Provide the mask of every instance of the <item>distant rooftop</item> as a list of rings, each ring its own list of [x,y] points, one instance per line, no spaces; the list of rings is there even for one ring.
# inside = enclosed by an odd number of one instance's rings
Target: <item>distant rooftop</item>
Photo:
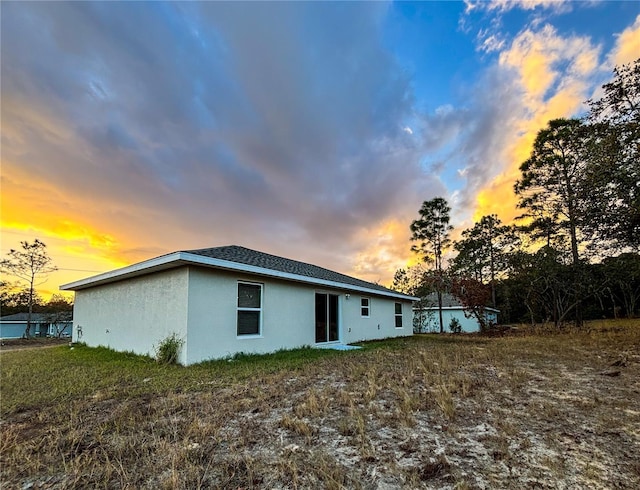
[[[13,314],[0,317],[0,321],[26,322],[28,319],[28,312],[22,312]],[[49,313],[32,313],[31,318],[32,323],[50,322],[53,315]]]

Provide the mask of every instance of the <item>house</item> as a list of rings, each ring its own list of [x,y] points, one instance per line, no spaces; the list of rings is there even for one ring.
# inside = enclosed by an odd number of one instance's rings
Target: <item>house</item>
[[[366,340],[412,335],[412,302],[417,299],[381,286],[313,265],[237,246],[221,247],[175,252],[65,285],[61,289],[75,291],[73,341],[80,341],[92,346],[105,346],[118,350],[152,355],[160,342],[175,333],[183,341],[179,362],[186,365],[240,353],[265,353],[304,346],[335,346]]]
[[[67,317],[71,315],[64,315],[48,313],[32,313],[31,320],[30,336],[37,337],[47,337],[58,336],[59,332],[63,336],[71,336],[73,321]],[[28,313],[24,312],[0,317],[0,338],[4,339],[19,338],[23,337],[27,326],[28,318]]]
[[[457,297],[448,293],[443,293],[442,298],[442,308],[443,328],[445,332],[450,332],[450,326],[454,318],[459,322],[462,332],[477,332],[481,329],[478,320],[466,310],[460,301]],[[417,332],[439,332],[440,328],[438,308],[438,301],[436,293],[430,293],[425,300],[414,303],[414,327]],[[496,324],[499,310],[489,307],[484,307],[484,313],[486,324]]]

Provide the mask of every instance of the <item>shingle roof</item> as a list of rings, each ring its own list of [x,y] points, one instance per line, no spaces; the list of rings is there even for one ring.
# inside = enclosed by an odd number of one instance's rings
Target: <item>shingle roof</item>
[[[444,292],[446,293],[442,293],[442,307],[463,307],[462,302],[455,296],[451,294]],[[430,293],[426,298],[428,303],[432,304],[437,307],[438,303],[437,293]]]
[[[459,308],[464,309],[464,305],[459,298],[452,294],[444,292],[442,295],[442,308]],[[428,309],[438,309],[438,302],[437,293],[429,293],[426,297],[426,301],[428,306],[425,307]],[[486,309],[498,311],[497,309],[487,306]]]
[[[212,248],[178,251],[67,284],[61,286],[62,290],[80,290],[161,271],[185,265],[244,272],[265,277],[271,277],[287,280],[342,289],[346,291],[357,291],[373,295],[388,296],[405,300],[418,300],[413,297],[370,282],[365,281],[318,266],[277,256],[239,246],[231,245]]]
[[[256,267],[318,279],[336,282],[386,292],[396,292],[385,287],[314,265],[277,256],[235,245],[183,251],[184,252],[216,259],[229,261]]]
[[[20,312],[17,313],[0,317],[0,321],[5,321],[26,322],[28,319],[28,312]],[[31,318],[32,323],[44,322],[49,322],[53,314],[43,313],[32,313]]]

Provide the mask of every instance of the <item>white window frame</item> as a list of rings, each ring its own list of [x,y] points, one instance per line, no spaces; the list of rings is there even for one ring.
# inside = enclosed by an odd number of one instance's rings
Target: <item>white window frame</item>
[[[361,317],[364,318],[368,318],[370,317],[371,307],[371,298],[369,297],[361,297],[360,300],[360,309]],[[363,309],[365,309],[366,308],[367,313],[363,315]],[[366,306],[362,303],[366,300]]]
[[[403,328],[403,307],[401,302],[395,302],[394,305],[394,325],[396,329],[400,329]],[[400,305],[400,313],[397,313],[396,308],[397,305]],[[400,326],[397,326],[397,319],[400,318]]]
[[[264,284],[247,281],[237,281],[236,296],[236,335],[238,339],[257,338],[262,337],[263,321],[264,288]],[[260,286],[260,307],[256,308],[242,307],[238,306],[239,288],[241,284],[256,286]],[[241,311],[259,311],[258,328],[258,333],[246,334],[240,334],[238,331],[238,313]]]

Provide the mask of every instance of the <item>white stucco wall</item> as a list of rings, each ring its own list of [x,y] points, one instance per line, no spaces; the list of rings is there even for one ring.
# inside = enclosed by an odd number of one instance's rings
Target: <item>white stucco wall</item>
[[[315,292],[339,295],[339,336],[341,344],[359,341],[399,336],[413,335],[411,302],[403,302],[403,328],[395,329],[394,305],[397,300],[371,297],[371,318],[361,318],[360,313],[360,296],[348,293],[350,297],[346,300],[346,291],[317,288],[311,285],[236,273],[191,267],[189,277],[188,347],[187,357],[188,363],[229,356],[238,352],[253,353],[263,353],[315,344]],[[252,282],[262,284],[262,331],[260,336],[237,336],[237,286],[239,281]]]
[[[390,298],[370,296],[370,317],[362,318],[360,311],[360,295],[345,290],[325,289],[311,285],[235,272],[187,266],[77,291],[74,310],[73,340],[84,342],[91,346],[105,346],[118,350],[153,355],[155,348],[161,340],[175,332],[185,340],[180,359],[181,363],[188,364],[230,356],[239,352],[252,353],[265,353],[315,344],[315,294],[320,292],[339,295],[339,342],[345,343],[409,335],[413,335],[411,302]],[[262,284],[262,330],[259,336],[237,336],[237,298],[239,281]],[[395,302],[402,302],[403,328],[395,328]],[[78,327],[82,328],[82,337],[78,337]]]
[[[90,346],[105,346],[120,351],[132,351],[138,354],[153,355],[159,342],[174,333],[187,341],[186,328],[187,323],[188,287],[188,267],[183,267],[77,291],[75,292],[73,342],[84,342]],[[186,341],[181,354],[181,362],[185,363],[188,346]],[[81,328],[82,335],[78,336]]]
[[[200,268],[190,268],[189,281],[189,300],[187,358],[189,363],[229,356],[239,352],[252,353],[262,353],[314,344],[314,318],[315,296],[309,293],[308,289],[288,282],[267,279],[254,276]],[[238,281],[243,281],[262,284],[262,330],[259,336],[237,336],[237,305]]]
[[[411,335],[413,335],[411,302],[403,302],[397,299],[355,294],[350,294],[349,300],[343,297],[343,306],[344,343],[352,343],[360,341]],[[402,303],[402,309],[403,317],[402,328],[395,328],[395,302]],[[362,297],[369,298],[369,317],[362,317],[361,312],[361,301]]]

